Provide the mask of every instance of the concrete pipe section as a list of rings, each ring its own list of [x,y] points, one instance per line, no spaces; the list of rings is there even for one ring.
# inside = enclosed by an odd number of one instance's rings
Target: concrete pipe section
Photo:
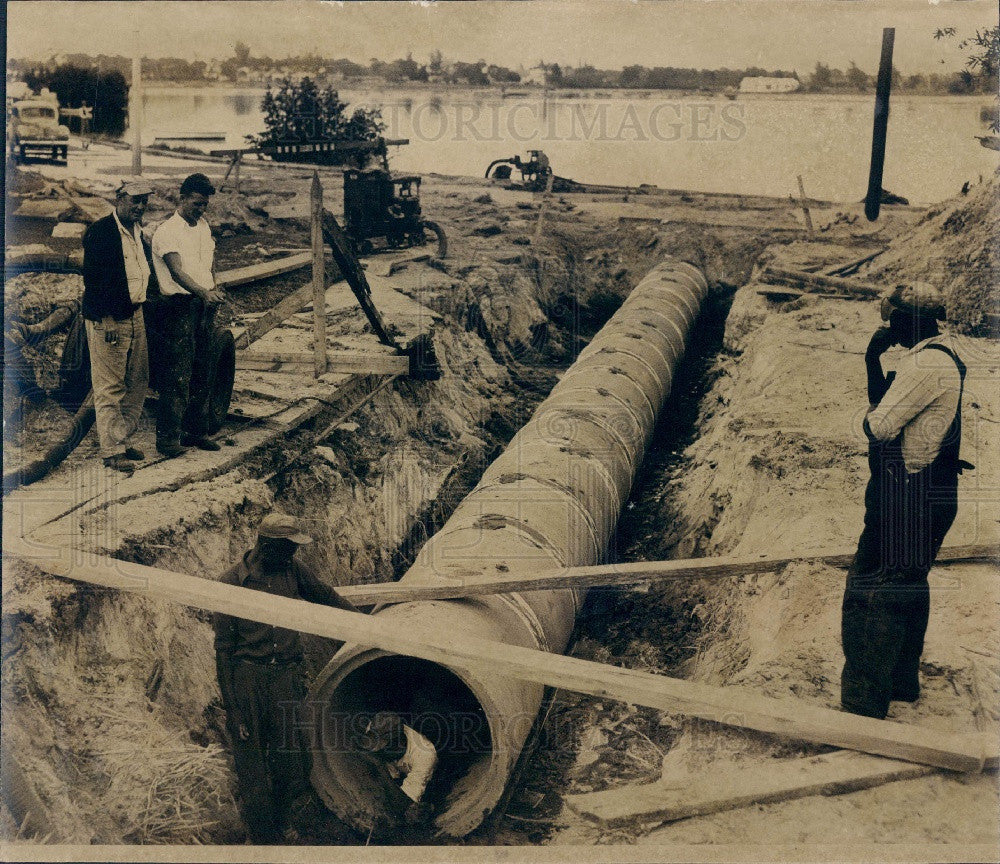
[[[669,258],[647,275],[574,363],[438,533],[428,541],[402,580],[425,584],[489,580],[497,574],[600,563],[647,446],[692,325],[709,288],[701,271],[689,264]],[[462,836],[475,829],[498,803],[541,705],[543,687],[475,669],[443,666],[365,646],[347,644],[324,668],[309,697],[316,711],[312,782],[332,812],[364,833],[377,826],[385,804],[368,757],[360,755],[352,743],[375,711],[393,711],[436,746],[439,761],[423,797],[435,803],[434,831],[443,836]],[[431,626],[450,636],[465,633],[503,643],[554,652],[564,652],[585,592],[566,589],[390,605],[374,612],[404,630],[410,623]]]

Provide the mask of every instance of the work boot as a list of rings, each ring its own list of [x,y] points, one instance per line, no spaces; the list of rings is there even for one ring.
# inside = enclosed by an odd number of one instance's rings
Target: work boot
[[[103,464],[110,469],[130,474],[134,472],[137,466],[127,458],[127,454],[118,454],[103,458]]]
[[[134,447],[128,447],[124,452],[125,459],[139,461],[145,460],[145,456],[144,452]]]
[[[890,699],[893,701],[914,702],[918,700],[920,696],[920,687],[918,682],[912,680],[903,682],[893,682]]]
[[[184,435],[181,439],[181,443],[186,446],[192,446],[205,451],[218,451],[222,448],[219,444],[206,436],[198,436]]]
[[[188,448],[178,443],[168,443],[164,444],[157,444],[157,451],[163,456],[168,459],[172,459],[180,456],[188,452]]]

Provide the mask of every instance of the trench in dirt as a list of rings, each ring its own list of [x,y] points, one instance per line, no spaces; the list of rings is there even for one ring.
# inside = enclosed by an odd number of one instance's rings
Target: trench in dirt
[[[609,544],[609,562],[670,557],[674,541],[668,526],[655,526],[659,516],[647,499],[679,461],[681,452],[698,435],[699,405],[713,381],[732,292],[715,290],[707,299],[694,326],[688,348],[675,373],[672,388],[616,532]],[[509,784],[503,803],[481,827],[463,840],[467,844],[536,843],[548,836],[560,807],[579,740],[597,700],[560,692],[546,702],[520,762],[516,779]],[[693,635],[685,603],[675,608],[638,593],[601,589],[591,591],[577,623],[572,652],[587,657],[593,645],[604,646],[595,659],[649,667],[670,675],[682,660]],[[498,456],[555,383],[561,367],[517,362],[510,366],[513,401],[507,411],[491,413],[481,428],[489,444],[479,459],[458,461],[434,498],[423,509],[391,556],[392,578],[399,579],[413,563],[424,542],[443,526],[456,506],[477,483],[483,470]],[[589,341],[621,303],[610,295],[599,291],[589,304],[572,304],[563,297],[549,326],[578,343]],[[657,726],[657,711],[633,711],[632,723],[639,722],[655,746],[667,749],[674,734]],[[623,753],[620,761],[601,768],[616,779],[654,779],[651,773],[638,770],[633,758]],[[351,830],[327,817],[310,842],[342,842]],[[277,503],[300,486],[299,469],[291,469],[275,478]],[[331,655],[318,640],[310,640],[307,649],[313,674],[317,674]],[[642,657],[631,657],[636,640],[643,642]],[[407,690],[420,690],[422,682],[407,680]],[[355,468],[365,462],[360,452],[351,459]],[[406,836],[405,843],[428,842],[421,837]],[[415,663],[410,673],[416,675],[424,664]],[[653,534],[661,540],[655,547],[648,542]],[[449,789],[438,787],[442,796]]]
[[[353,417],[364,435],[343,427],[265,484],[244,480],[244,500],[221,511],[217,506],[160,535],[143,534],[117,553],[134,560],[180,570],[218,572],[252,541],[254,522],[270,503],[309,519],[315,538],[310,562],[329,573],[336,584],[397,579],[549,392],[561,372],[618,307],[628,287],[623,283],[602,285],[599,277],[587,297],[568,292],[541,304],[547,319],[531,332],[538,338],[528,346],[492,346],[469,315],[465,333],[447,345],[454,357],[480,339],[509,376],[467,428],[475,432],[477,446],[457,447],[456,396],[442,409],[428,390],[404,381]],[[71,813],[53,823],[54,836],[81,837],[88,830],[91,842],[242,842],[242,828],[230,793],[223,718],[215,691],[209,616],[142,603],[137,613],[130,600],[96,590],[64,586],[53,602],[40,580],[37,589],[62,617],[49,627],[39,613],[5,618],[5,632],[24,630],[23,637],[5,641],[5,653],[27,646],[23,673],[13,668],[13,700],[26,724],[13,737],[34,780],[45,769],[44,806],[84,812],[110,793],[132,802],[131,786],[142,787],[157,765],[120,764],[111,753],[95,764],[95,747],[121,723],[124,741],[145,734],[143,716],[158,717],[154,735],[178,735],[217,754],[203,764],[213,795],[200,803],[184,801],[191,828],[155,821],[151,813],[117,803],[85,829]],[[621,729],[638,729],[654,748],[668,748],[673,732],[658,726],[655,714],[567,693],[558,693],[536,724],[535,735],[497,813],[465,840],[469,845],[538,843],[550,835],[582,737],[597,715],[621,714]],[[686,355],[674,374],[673,387],[610,549],[610,560],[668,558],[673,542],[669,525],[655,525],[657,510],[646,500],[698,432],[699,402],[712,381],[731,295],[728,284],[710,294],[694,327]],[[576,626],[574,653],[581,657],[671,673],[684,658],[691,625],[683,601],[675,607],[634,592],[592,591]],[[402,442],[418,466],[419,481],[438,483],[434,496],[407,517],[407,528],[388,544],[371,522],[380,518],[378,497],[364,498],[364,488],[376,469],[387,473],[384,452]],[[40,731],[78,728],[85,745],[50,765],[24,739],[33,718]],[[603,759],[587,777],[591,789],[603,782],[652,779],[660,762],[637,762],[633,745],[616,760]],[[349,844],[366,842],[327,813],[319,813],[314,834],[300,837],[303,843]],[[333,653],[325,640],[306,636],[307,665],[314,678]],[[118,703],[114,714],[106,707],[79,714],[103,686]],[[757,242],[742,243],[727,272],[741,271]],[[571,275],[587,250],[559,249]],[[634,282],[652,266],[640,255],[631,263]],[[38,714],[22,710],[23,698],[38,699]],[[57,691],[43,682],[49,668],[57,670]],[[58,635],[64,623],[76,636],[68,641]],[[126,635],[139,622],[140,643]],[[412,835],[401,842],[428,842]]]

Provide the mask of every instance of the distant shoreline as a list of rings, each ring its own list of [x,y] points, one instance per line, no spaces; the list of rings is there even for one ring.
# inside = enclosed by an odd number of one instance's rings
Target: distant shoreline
[[[503,89],[498,86],[480,87],[420,82],[398,84],[360,79],[356,81],[340,81],[333,85],[338,92],[367,93],[408,93],[417,92],[443,96],[457,94],[483,98],[521,95],[527,97],[566,99],[647,99],[659,96],[674,98],[739,99],[821,99],[830,98],[868,101],[874,98],[874,92],[851,92],[837,91],[811,92],[802,90],[785,93],[708,91],[684,89],[615,88],[543,88],[536,85],[513,85]],[[242,84],[230,82],[178,82],[149,80],[143,82],[143,92],[158,91],[216,90],[221,92],[254,94],[266,92],[267,84]],[[940,99],[949,101],[994,102],[994,95],[989,93],[957,94],[932,92],[928,93],[895,92],[892,99]]]

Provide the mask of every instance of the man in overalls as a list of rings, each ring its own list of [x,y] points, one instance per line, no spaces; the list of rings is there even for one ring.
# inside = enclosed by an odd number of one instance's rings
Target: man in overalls
[[[218,682],[226,714],[242,810],[251,840],[256,844],[283,843],[288,827],[295,827],[295,815],[308,806],[310,797],[309,768],[310,759],[294,717],[305,695],[302,643],[298,632],[220,613],[214,619]],[[319,578],[312,568],[294,558],[299,547],[311,542],[311,538],[299,530],[295,517],[274,511],[260,521],[257,544],[220,578],[221,582],[295,599],[302,599],[350,611],[358,610]]]
[[[842,643],[846,661],[842,675],[841,700],[845,711],[884,719],[891,701],[913,702],[920,696],[919,665],[929,613],[928,573],[957,512],[957,481],[962,469],[973,467],[958,458],[961,439],[961,395],[966,370],[950,337],[940,335],[937,320],[945,317],[940,291],[925,282],[897,286],[882,302],[881,315],[888,325],[876,331],[866,353],[869,407],[863,426],[869,441],[870,478],[865,495],[864,528],[848,575],[842,610]],[[896,344],[908,350],[899,358],[896,373],[882,374],[881,354]]]

